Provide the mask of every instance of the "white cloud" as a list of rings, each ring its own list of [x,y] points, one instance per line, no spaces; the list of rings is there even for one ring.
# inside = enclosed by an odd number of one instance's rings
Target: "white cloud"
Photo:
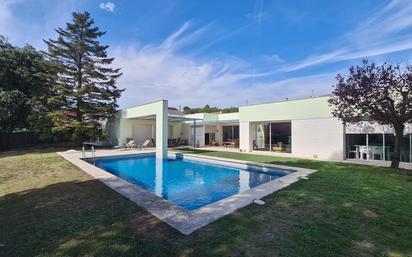
[[[12,0],[2,0],[4,1],[0,1],[0,34],[3,34],[8,37],[9,36],[5,33],[12,30],[8,27],[10,26],[13,19],[12,7],[22,1]]]
[[[322,74],[288,79],[272,82],[279,79],[277,72],[265,72],[255,67],[249,62],[234,56],[222,54],[218,56],[208,57],[201,55],[195,49],[199,42],[204,46],[208,47],[220,40],[224,40],[252,24],[247,24],[231,32],[220,34],[211,29],[211,24],[195,27],[193,21],[187,21],[182,26],[159,43],[142,45],[112,45],[109,53],[115,57],[115,67],[121,67],[124,74],[119,80],[119,86],[127,89],[123,94],[119,102],[122,107],[131,106],[163,98],[170,100],[170,105],[182,105],[201,106],[207,103],[220,106],[231,106],[242,105],[246,103],[256,103],[280,99],[310,96],[313,89],[316,95],[330,92],[336,73]],[[0,34],[4,34],[10,38],[11,42],[20,44],[31,43],[36,47],[44,49],[43,38],[55,37],[54,29],[62,26],[71,19],[70,13],[76,9],[77,0],[60,2],[50,6],[43,19],[30,23],[21,21],[15,10],[24,7],[21,3],[29,0],[0,0]],[[277,55],[271,55],[266,61],[274,63],[281,63],[282,59]],[[39,1],[40,5],[45,6],[49,4],[49,0]],[[183,50],[192,49],[193,54],[182,54]],[[215,38],[216,33],[221,36]]]
[[[364,22],[359,25],[355,30],[347,35],[349,39],[354,41],[358,44],[365,45],[378,40],[385,39],[409,28],[412,27],[412,16],[410,15],[412,12],[412,2],[409,0],[391,0],[388,4],[381,9],[378,10],[370,17]]]
[[[45,50],[46,46],[42,40],[45,39],[56,37],[55,28],[64,26],[64,23],[71,20],[71,12],[76,10],[79,0],[56,1],[52,2],[48,0],[36,0],[36,8],[40,10],[44,10],[42,19],[31,20],[31,17],[24,17],[20,16],[19,10],[24,9],[29,0],[0,0],[0,34],[6,36],[11,43],[21,46],[29,44],[38,49]]]
[[[319,64],[350,60],[361,58],[365,58],[393,53],[412,49],[412,34],[410,31],[412,28],[412,1],[408,0],[392,0],[385,6],[377,11],[364,22],[359,25],[355,30],[348,33],[341,40],[341,44],[346,46],[324,54],[314,55],[300,61],[284,66],[280,71],[289,72],[299,70]],[[400,32],[404,32],[410,30],[402,35]]]
[[[110,2],[106,2],[106,3],[103,2],[99,4],[99,7],[104,10],[106,11],[113,12],[114,12],[114,10],[116,6],[114,3]]]
[[[266,76],[271,73],[257,72],[252,72],[252,66],[244,60],[231,56],[209,59],[200,59],[193,56],[181,54],[178,50],[182,45],[196,40],[207,31],[203,28],[189,32],[192,27],[191,22],[186,22],[183,26],[173,33],[162,42],[156,45],[130,46],[116,46],[111,53],[115,58],[115,66],[122,68],[123,75],[118,81],[119,86],[126,88],[119,103],[122,108],[160,99],[170,99],[170,105],[182,105],[201,106],[207,104],[222,106],[243,105],[247,99],[249,103],[255,103],[290,97],[309,96],[314,89],[316,95],[330,92],[335,73],[331,74],[324,74],[284,80],[277,82],[268,82]]]
[[[285,60],[281,58],[278,54],[272,54],[274,55],[265,56],[265,59],[270,62],[279,63],[284,63],[285,61]]]

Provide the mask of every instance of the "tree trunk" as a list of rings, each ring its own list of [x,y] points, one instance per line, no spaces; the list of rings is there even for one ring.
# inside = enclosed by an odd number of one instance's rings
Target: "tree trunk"
[[[394,126],[396,136],[395,139],[395,144],[394,155],[392,159],[391,166],[391,168],[399,168],[399,164],[401,159],[401,154],[403,142],[403,138],[404,126],[403,124],[401,125]]]

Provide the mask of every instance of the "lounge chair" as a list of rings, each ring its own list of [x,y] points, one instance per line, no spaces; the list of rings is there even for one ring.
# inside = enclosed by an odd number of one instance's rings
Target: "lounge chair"
[[[144,141],[144,143],[140,145],[140,149],[149,147],[152,141],[150,140],[152,139],[148,139]]]
[[[131,139],[133,140],[128,141],[127,145],[126,143],[125,146],[125,150],[130,149],[131,151],[134,147],[135,149],[139,146],[135,143],[135,140]]]

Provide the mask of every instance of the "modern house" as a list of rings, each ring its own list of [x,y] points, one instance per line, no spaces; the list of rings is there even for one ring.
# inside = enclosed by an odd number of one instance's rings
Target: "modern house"
[[[198,147],[216,146],[238,148],[243,152],[268,152],[290,156],[332,160],[341,160],[349,158],[368,160],[390,160],[394,147],[394,133],[390,127],[367,123],[348,125],[333,116],[328,102],[329,96],[321,96],[302,99],[280,101],[253,105],[241,106],[238,113],[203,113],[186,115],[173,108],[169,108],[167,100],[158,101],[119,111],[118,117],[110,126],[112,140],[118,143],[126,143],[129,139],[133,139],[139,143],[151,138],[155,140],[158,156],[166,156],[168,146],[175,146],[170,142],[177,142]],[[405,137],[402,158],[402,162],[412,162],[412,126],[407,126],[404,133]]]

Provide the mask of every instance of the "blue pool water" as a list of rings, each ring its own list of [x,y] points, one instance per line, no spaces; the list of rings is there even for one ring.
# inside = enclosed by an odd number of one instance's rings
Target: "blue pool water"
[[[231,167],[229,163],[223,165],[184,159],[182,158],[163,160],[156,159],[154,155],[148,155],[140,156],[130,156],[103,158],[96,159],[93,163],[98,167],[139,186],[171,202],[188,210],[194,210],[204,206],[278,178],[287,174],[284,170],[272,170],[263,172],[255,168],[239,169],[241,168]]]

